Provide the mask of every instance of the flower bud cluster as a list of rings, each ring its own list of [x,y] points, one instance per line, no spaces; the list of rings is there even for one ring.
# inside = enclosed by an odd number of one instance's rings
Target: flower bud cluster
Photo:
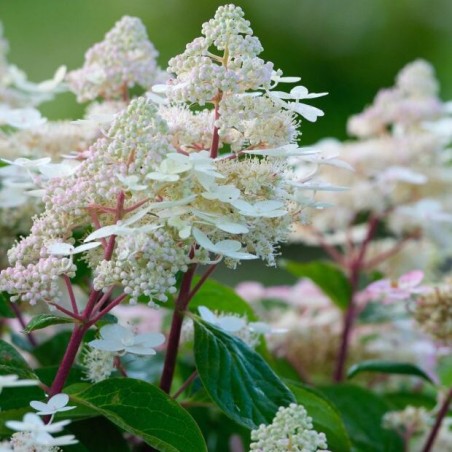
[[[203,105],[208,102],[212,102],[219,92],[230,94],[244,92],[251,89],[257,89],[262,86],[269,88],[273,69],[273,63],[266,63],[256,56],[263,50],[258,38],[254,37],[248,21],[243,18],[244,14],[241,8],[233,5],[220,6],[213,19],[203,25],[202,30],[203,37],[197,38],[187,46],[185,52],[173,58],[169,62],[168,72],[175,74],[176,78],[171,80],[167,88],[167,93],[170,100],[178,102],[195,102]],[[217,55],[210,53],[211,46],[217,47],[221,54]]]
[[[115,259],[109,261],[103,260],[95,270],[94,286],[96,290],[115,285],[121,285],[124,289],[124,293],[130,295],[130,303],[136,303],[140,295],[161,301],[167,301],[167,293],[175,293],[176,275],[178,271],[186,272],[189,261],[186,247],[179,246],[170,234],[162,230],[158,230],[150,234],[137,233],[133,235],[118,238],[118,242],[115,254]]]
[[[271,452],[278,452],[287,450],[303,452],[315,452],[319,450],[327,450],[327,440],[324,433],[320,433],[313,429],[312,418],[308,416],[307,412],[303,406],[292,403],[287,407],[280,407],[277,412],[273,421],[270,425],[261,425],[258,429],[251,432],[251,438],[252,442],[250,446],[250,451]]]
[[[65,274],[71,277],[75,276],[76,268],[68,258],[64,258],[60,259],[52,256],[47,258],[40,259],[34,264],[29,264],[25,267],[20,264],[6,269],[1,273],[1,289],[13,295],[10,300],[14,302],[20,299],[34,305],[40,300],[53,301],[59,298],[62,294],[58,283],[60,275]]]
[[[416,407],[408,405],[403,411],[392,411],[385,414],[382,423],[384,428],[398,431],[403,434],[408,432],[410,436],[421,433],[429,429],[432,423],[432,418],[428,411],[423,407]]]
[[[156,60],[158,53],[148,38],[145,27],[138,18],[124,16],[105,36],[104,41],[96,44],[87,51],[83,68],[70,72],[67,76],[67,81],[71,90],[76,94],[79,102],[90,100],[100,97],[107,99],[114,99],[119,98],[125,94],[128,88],[138,85],[146,89],[156,82],[161,75]]]
[[[452,281],[450,281],[438,286],[426,293],[421,294],[418,298],[414,308],[414,317],[422,330],[438,340],[447,344],[452,344]]]

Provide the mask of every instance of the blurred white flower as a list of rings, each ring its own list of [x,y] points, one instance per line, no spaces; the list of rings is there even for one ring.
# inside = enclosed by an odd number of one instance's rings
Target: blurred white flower
[[[38,385],[39,381],[37,380],[28,379],[24,379],[20,380],[18,376],[19,375],[9,374],[11,375],[6,375],[0,376],[0,394],[2,390],[2,389],[8,387],[12,387],[31,386]]]
[[[14,109],[7,107],[2,106],[0,109],[0,124],[5,124],[15,128],[22,129],[31,129],[43,125],[47,120],[46,118],[42,117],[41,113],[37,110],[31,107]]]

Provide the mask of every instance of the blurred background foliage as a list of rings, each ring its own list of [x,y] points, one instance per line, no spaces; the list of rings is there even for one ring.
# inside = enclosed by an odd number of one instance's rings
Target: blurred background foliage
[[[301,75],[303,83],[313,92],[328,91],[330,96],[318,99],[312,104],[324,110],[326,114],[317,124],[303,123],[301,144],[307,145],[321,138],[332,136],[341,139],[346,137],[346,120],[352,114],[361,111],[366,104],[370,103],[378,89],[392,85],[396,74],[405,64],[417,58],[425,58],[435,67],[441,86],[441,98],[452,99],[452,0],[238,0],[234,2],[243,8],[264,48],[263,59],[271,61],[287,75]],[[0,0],[0,19],[3,23],[5,34],[10,43],[9,60],[27,72],[31,80],[38,81],[50,77],[59,65],[64,64],[73,69],[81,66],[85,51],[94,43],[100,41],[117,20],[124,15],[137,16],[146,24],[150,38],[160,53],[160,65],[165,68],[169,58],[183,51],[185,44],[200,34],[201,24],[212,16],[218,6],[225,3],[214,0]],[[80,117],[83,111],[71,94],[65,94],[41,108],[50,119]],[[252,262],[254,273],[258,271],[261,279],[265,279],[266,271]],[[301,252],[299,247],[292,247],[283,254],[292,257]],[[272,273],[272,283],[286,281],[286,276]],[[247,274],[245,264],[241,275]]]

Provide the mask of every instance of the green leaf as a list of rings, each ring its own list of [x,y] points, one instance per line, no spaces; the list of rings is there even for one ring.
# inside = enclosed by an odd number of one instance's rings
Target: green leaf
[[[324,261],[315,261],[308,263],[300,263],[292,261],[283,261],[282,264],[285,269],[298,278],[310,278],[332,301],[337,306],[341,309],[346,309],[350,302],[352,291],[349,280],[340,268],[330,262]]]
[[[78,441],[77,447],[73,446],[65,448],[69,452],[88,452],[92,451],[113,452],[128,452],[130,449],[119,428],[103,417],[97,417],[86,420],[74,422],[65,428],[68,432],[74,434]],[[93,434],[93,432],[101,432],[101,434]]]
[[[437,371],[439,379],[442,385],[446,387],[452,387],[452,356],[448,355],[450,356],[445,356],[439,359],[437,367]]]
[[[33,331],[45,328],[52,325],[74,323],[74,320],[66,317],[57,316],[52,314],[39,314],[32,318],[31,320],[23,331],[23,332],[27,334]]]
[[[383,429],[382,424],[382,417],[390,409],[385,401],[368,390],[355,386],[347,384],[338,384],[333,386],[321,388],[321,392],[335,405],[339,412],[349,435],[353,448],[353,452],[400,452],[403,448],[403,441],[395,432]]]
[[[367,360],[351,366],[347,373],[347,377],[351,378],[362,372],[373,372],[391,374],[407,375],[419,377],[433,384],[435,384],[428,375],[416,365],[409,363],[401,363],[389,361],[373,360]]]
[[[249,304],[238,295],[230,288],[218,282],[211,280],[207,280],[195,295],[191,301],[189,307],[192,312],[198,314],[197,308],[200,306],[205,306],[213,311],[238,314],[242,316],[246,316],[249,321],[256,321],[257,318]]]
[[[13,374],[17,375],[21,378],[30,379],[37,378],[28,364],[24,359],[13,346],[2,340],[0,340],[0,375],[4,375]]]
[[[239,424],[252,429],[256,428],[262,423],[267,424],[271,423],[279,406],[287,406],[294,401],[294,396],[276,375],[260,355],[250,348],[240,340],[205,322],[198,319],[195,323],[195,344],[194,348],[196,365],[203,385],[211,398],[224,413]]]
[[[160,451],[177,452],[175,451],[198,452],[207,450],[203,437],[197,425],[191,416],[176,402],[158,388],[146,382],[129,378],[112,378],[93,385],[86,389],[70,396],[74,402],[92,409],[129,433],[139,436],[148,444]]]
[[[9,297],[9,295],[5,292],[0,292],[0,318],[15,318],[15,315],[13,311],[10,306]]]
[[[48,340],[43,343],[39,345],[34,349],[32,353],[43,366],[48,366],[55,365],[60,363],[63,357],[70,339],[71,333],[70,331],[64,331],[57,334]]]
[[[352,450],[351,442],[343,422],[338,411],[334,405],[323,396],[311,389],[297,384],[289,384],[289,387],[294,395],[298,404],[303,405],[309,415],[312,419],[315,430],[325,433],[327,438],[328,448],[333,451],[347,452]]]

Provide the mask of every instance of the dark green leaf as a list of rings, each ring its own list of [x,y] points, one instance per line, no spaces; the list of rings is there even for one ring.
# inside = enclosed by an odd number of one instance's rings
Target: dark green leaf
[[[242,316],[246,316],[249,321],[255,321],[257,318],[249,304],[238,295],[230,288],[212,280],[207,280],[193,298],[190,303],[190,310],[198,314],[197,308],[200,306],[205,306],[213,311],[238,314]]]
[[[108,324],[114,324],[118,323],[118,321],[117,317],[112,314],[106,314],[97,322],[96,323],[97,328],[99,328],[99,329]]]
[[[249,428],[256,428],[263,423],[268,424],[272,422],[277,410],[281,406],[287,406],[294,401],[293,395],[290,391],[281,381],[259,354],[250,348],[240,340],[207,323],[197,320],[195,324],[195,361],[202,382],[210,397],[225,414],[240,424]]]
[[[165,393],[156,387],[146,382],[129,378],[112,378],[93,385],[78,393],[71,395],[71,399],[79,405],[83,405],[96,411],[124,430],[140,437],[148,444],[160,451],[169,452],[183,451],[190,452],[201,452],[207,450],[201,433],[197,425],[187,411]]]
[[[391,411],[400,411],[404,409],[408,406],[420,407],[424,407],[431,412],[436,405],[436,397],[432,394],[415,392],[406,390],[408,391],[403,391],[387,393],[381,395],[390,407]]]
[[[0,318],[15,318],[15,315],[11,307],[10,308],[9,295],[5,292],[0,292]]]
[[[347,452],[351,450],[351,442],[339,413],[332,403],[323,396],[308,388],[297,384],[289,384],[289,387],[294,395],[298,404],[303,405],[307,411],[309,416],[312,417],[314,427],[318,432],[322,432],[326,434],[329,450],[336,451]]]
[[[382,417],[390,409],[385,401],[368,390],[356,386],[345,384],[338,384],[336,385],[322,388],[322,392],[336,407],[340,413],[353,447],[354,452],[399,452],[403,450],[403,441],[395,432],[383,429],[382,424]]]
[[[45,328],[52,325],[74,323],[74,320],[66,317],[57,316],[52,314],[40,314],[33,317],[24,330],[24,333],[29,333],[33,331]]]
[[[2,340],[0,340],[0,375],[4,375],[13,374],[17,375],[21,378],[36,378],[36,377],[32,370],[24,359],[13,346]]]
[[[351,378],[362,372],[373,372],[391,374],[407,375],[419,377],[431,383],[434,383],[427,374],[416,365],[409,363],[401,363],[388,361],[372,360],[368,360],[356,364],[351,367],[350,368],[347,373],[347,377]]]
[[[45,342],[39,345],[33,350],[33,354],[38,360],[42,365],[47,366],[55,365],[60,363],[63,357],[70,339],[71,332],[67,331],[64,331],[57,334]]]
[[[308,263],[300,263],[292,261],[282,261],[283,267],[296,277],[303,278],[309,278],[341,309],[346,309],[350,301],[352,292],[350,283],[346,276],[340,268],[330,262],[324,261],[315,261]]]
[[[97,417],[87,420],[74,422],[65,428],[68,432],[74,434],[79,442],[76,446],[64,447],[69,452],[90,452],[94,451],[111,452],[127,452],[130,450],[121,432],[113,423],[102,417]],[[93,434],[93,432],[101,432],[101,434]]]

